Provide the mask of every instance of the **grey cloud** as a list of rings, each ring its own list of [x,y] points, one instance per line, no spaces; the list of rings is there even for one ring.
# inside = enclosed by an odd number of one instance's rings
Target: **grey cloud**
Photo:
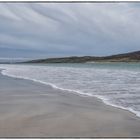
[[[46,57],[52,55],[64,56],[65,55],[107,55],[115,53],[119,53],[138,50],[140,49],[139,45],[140,31],[139,25],[140,21],[140,7],[130,3],[93,3],[94,4],[88,3],[81,4],[67,3],[60,4],[56,3],[34,3],[4,4],[0,3],[0,48],[1,52],[4,43],[10,49],[16,50],[21,50],[21,54],[26,57],[26,53],[23,51],[23,47],[30,54],[32,54],[34,50],[36,55],[43,56],[46,55]]]

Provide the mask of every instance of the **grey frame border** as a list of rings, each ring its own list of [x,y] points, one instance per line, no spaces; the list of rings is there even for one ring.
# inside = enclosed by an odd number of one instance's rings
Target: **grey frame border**
[[[22,0],[20,1],[16,0],[10,1],[6,0],[8,1],[0,1],[0,5],[2,3],[10,3],[8,4],[17,3],[58,3],[56,4],[65,3],[139,3],[140,5],[140,1],[132,1],[134,0],[128,1],[114,1],[116,0],[112,1],[114,0],[110,1],[100,1],[94,0],[96,1],[92,0],[94,1],[91,0],[87,1],[79,1],[75,0],[69,1],[54,1],[56,0],[49,1],[45,0],[47,1],[36,0],[38,1],[29,1],[31,0],[26,1]],[[46,137],[48,136],[44,137],[45,136],[41,137],[1,137],[0,135],[0,139],[55,139],[53,138],[58,139],[83,139],[87,138],[90,139],[113,139],[111,138],[116,139],[140,139],[140,137],[77,137],[79,136],[75,137]]]

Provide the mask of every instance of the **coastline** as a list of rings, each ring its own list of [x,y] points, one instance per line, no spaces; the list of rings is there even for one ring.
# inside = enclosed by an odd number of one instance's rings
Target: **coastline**
[[[0,137],[140,137],[140,118],[128,111],[110,106],[105,104],[99,99],[95,97],[82,97],[78,95],[52,88],[52,87],[35,82],[28,80],[21,79],[9,77],[4,75],[0,74],[0,115]]]
[[[119,105],[114,104],[110,102],[101,96],[99,95],[95,95],[88,93],[84,94],[84,92],[79,91],[71,89],[63,88],[59,87],[54,84],[45,82],[41,80],[39,80],[32,78],[21,76],[17,76],[7,73],[5,73],[5,69],[1,69],[0,71],[2,75],[7,76],[13,78],[28,80],[34,82],[36,82],[47,86],[51,86],[54,90],[55,89],[62,91],[69,92],[74,94],[78,94],[79,96],[86,97],[88,96],[96,98],[100,100],[106,105],[107,105],[117,108],[125,110],[130,112],[134,114],[138,117],[140,118],[140,116],[139,112],[136,111],[131,108],[127,108]]]

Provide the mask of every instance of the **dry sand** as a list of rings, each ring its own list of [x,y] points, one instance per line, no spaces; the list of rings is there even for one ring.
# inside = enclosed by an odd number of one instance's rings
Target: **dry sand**
[[[13,78],[8,77],[0,74],[0,137],[140,137],[140,119],[130,112],[120,109],[116,108],[106,105],[96,98],[90,97],[82,97],[78,95],[72,93],[51,88],[52,87],[36,83],[31,81]]]

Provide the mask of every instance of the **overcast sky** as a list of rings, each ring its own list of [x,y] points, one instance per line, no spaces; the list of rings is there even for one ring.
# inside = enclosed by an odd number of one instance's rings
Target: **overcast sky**
[[[34,57],[32,58],[47,57],[76,56],[76,55],[81,56],[85,55],[102,56],[114,54],[127,52],[140,50],[140,3],[74,3],[9,3],[1,3],[0,6],[0,57]]]

